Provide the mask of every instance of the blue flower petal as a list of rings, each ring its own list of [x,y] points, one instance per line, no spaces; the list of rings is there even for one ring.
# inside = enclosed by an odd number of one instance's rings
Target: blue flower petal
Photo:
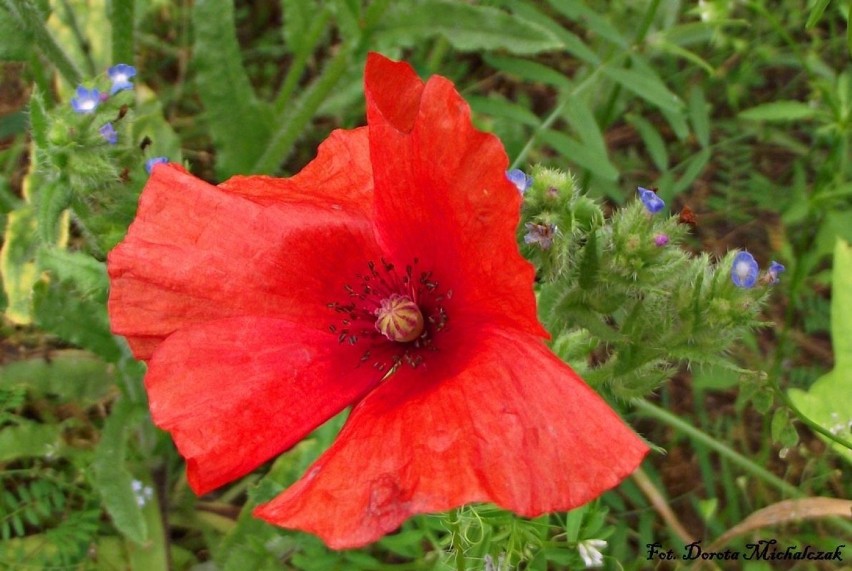
[[[512,169],[506,172],[506,176],[518,189],[521,194],[524,194],[527,189],[533,184],[533,178],[519,169]]]
[[[742,251],[737,254],[732,262],[731,277],[733,282],[737,287],[746,288],[752,288],[756,284],[759,271],[759,267],[753,256],[749,252]]]
[[[771,283],[774,284],[780,283],[779,274],[786,270],[785,266],[775,261],[772,261],[768,270],[767,269],[767,274]]]
[[[100,127],[99,132],[104,139],[110,144],[113,145],[117,143],[118,135],[114,128],[112,123],[109,122]]]
[[[88,89],[82,86],[78,86],[76,90],[76,96],[70,100],[70,105],[74,111],[81,114],[88,114],[94,112],[100,103],[101,101],[101,93],[96,89]]]
[[[145,169],[148,174],[151,174],[155,165],[160,164],[165,164],[169,162],[168,157],[158,156],[147,160],[145,164]]]
[[[665,203],[654,191],[641,187],[637,187],[637,192],[646,209],[652,214],[659,212],[665,207]]]
[[[110,94],[113,95],[122,90],[131,89],[135,86],[129,80],[137,74],[136,69],[132,66],[121,63],[109,68],[107,73],[112,83],[110,90]]]

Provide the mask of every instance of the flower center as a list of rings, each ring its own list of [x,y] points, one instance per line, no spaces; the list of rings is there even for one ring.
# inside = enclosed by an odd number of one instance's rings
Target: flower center
[[[424,318],[417,305],[408,295],[391,294],[391,296],[382,300],[380,307],[375,310],[376,319],[375,326],[378,331],[391,341],[400,342],[409,342],[418,338],[424,332]]]
[[[337,336],[340,344],[365,347],[359,362],[372,362],[372,366],[382,372],[394,371],[402,362],[416,368],[423,363],[428,353],[438,351],[434,341],[449,321],[445,306],[452,297],[452,290],[442,291],[429,271],[416,271],[420,260],[416,258],[401,271],[393,264],[381,259],[381,265],[371,261],[367,263],[370,272],[355,274],[356,282],[343,285],[349,299],[328,304],[328,308],[341,315],[339,320],[329,326],[329,331]]]

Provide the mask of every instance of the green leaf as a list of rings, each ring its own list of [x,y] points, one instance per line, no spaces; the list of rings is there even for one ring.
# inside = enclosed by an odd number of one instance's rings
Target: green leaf
[[[114,372],[111,366],[87,352],[78,350],[63,350],[48,354],[50,359],[42,357],[12,362],[0,368],[0,388],[7,388],[22,386],[41,395],[57,395],[64,401],[76,401],[82,405],[87,406],[104,398],[114,384]]]
[[[493,96],[491,97],[469,96],[466,99],[474,112],[491,117],[500,117],[508,119],[519,124],[524,124],[533,127],[537,127],[541,122],[537,116],[524,106],[507,101]]]
[[[563,89],[571,89],[573,85],[570,79],[561,72],[540,63],[521,58],[496,56],[488,54],[484,54],[484,59],[486,63],[501,71],[515,76],[525,81],[532,82],[540,82],[551,85]]]
[[[645,148],[659,171],[664,172],[668,170],[669,162],[669,158],[666,145],[658,130],[653,124],[643,117],[639,115],[632,114],[627,116],[627,121],[634,126],[645,144]]]
[[[5,314],[10,321],[17,324],[28,324],[32,322],[32,307],[31,300],[32,288],[37,278],[37,273],[34,260],[38,245],[36,234],[36,217],[32,207],[27,205],[8,214],[4,241],[0,255],[0,273],[3,277],[3,286],[8,302]]]
[[[832,341],[835,357],[835,366],[833,370],[818,379],[807,392],[796,389],[789,390],[790,398],[803,414],[828,430],[839,434],[848,440],[852,437],[852,371],[852,310],[852,246],[841,240],[837,240],[835,248],[832,287],[831,324]],[[852,463],[852,450],[833,442],[832,447],[848,461]]]
[[[513,14],[517,17],[522,18],[547,30],[559,41],[563,44],[565,51],[579,59],[596,66],[600,64],[601,60],[597,53],[588,47],[579,36],[569,31],[560,23],[537,9],[529,2],[511,0],[503,4],[508,4]]]
[[[819,21],[830,2],[830,0],[817,0],[812,7],[805,26],[807,30],[813,28]]]
[[[690,91],[689,104],[689,115],[695,135],[702,147],[708,147],[710,143],[710,125],[709,108],[702,89],[695,85]]]
[[[549,0],[550,5],[556,10],[568,18],[578,23],[584,28],[611,42],[622,49],[627,49],[629,45],[629,41],[612,23],[599,13],[589,7],[583,2],[575,0]]]
[[[660,77],[648,66],[642,66],[646,69],[633,69],[602,67],[603,73],[626,89],[636,94],[658,108],[668,110],[673,108],[679,110],[684,107],[683,101],[667,87]]]
[[[556,131],[547,130],[541,133],[542,140],[558,151],[568,160],[586,169],[605,180],[614,181],[618,179],[620,173],[610,162],[605,153],[586,144]]]
[[[44,180],[37,193],[32,196],[36,210],[38,234],[39,239],[48,244],[55,244],[63,233],[62,222],[67,222],[67,219],[63,220],[63,214],[70,205],[72,198],[71,188],[67,181],[59,179]]]
[[[461,51],[502,50],[514,54],[533,54],[562,47],[561,42],[548,30],[523,18],[489,6],[475,5],[447,0],[422,0],[418,2],[394,3],[379,24],[376,31],[388,41],[407,47],[416,45],[427,39],[441,35],[455,48]]]
[[[243,65],[234,23],[233,3],[229,0],[203,0],[194,3],[192,15],[195,37],[193,53],[198,91],[205,108],[205,114],[215,146],[218,150],[216,169],[217,176],[224,178],[236,173],[249,171],[268,143],[274,122],[270,106],[257,100]]]
[[[100,494],[104,505],[115,526],[124,536],[138,544],[144,543],[148,537],[148,530],[138,498],[133,488],[133,476],[126,468],[126,432],[144,416],[145,410],[140,407],[134,407],[127,399],[120,399],[113,406],[112,411],[105,424],[100,441],[95,451],[95,457],[90,474],[92,484]]]
[[[47,456],[52,455],[57,450],[61,443],[61,437],[62,427],[57,424],[43,424],[27,421],[21,424],[3,427],[0,431],[0,462],[8,462],[20,458]]]
[[[747,120],[759,121],[780,122],[803,120],[813,118],[818,112],[817,108],[811,106],[805,103],[794,101],[776,101],[757,106],[743,111],[738,114],[739,118]]]
[[[36,85],[30,98],[29,109],[30,126],[33,141],[37,147],[44,149],[48,148],[48,136],[49,124],[46,106],[42,92]]]
[[[702,174],[712,155],[710,148],[704,148],[685,162],[684,173],[674,184],[670,189],[663,189],[664,194],[669,198],[674,196],[685,190]]]
[[[33,315],[38,324],[44,329],[75,345],[88,349],[109,361],[116,362],[121,355],[121,351],[110,330],[106,309],[108,282],[105,265],[85,254],[45,248],[38,252],[38,267],[47,275],[33,287]]]
[[[32,35],[24,28],[14,21],[12,14],[4,3],[0,3],[0,39],[0,61],[26,61],[31,57],[32,51]]]

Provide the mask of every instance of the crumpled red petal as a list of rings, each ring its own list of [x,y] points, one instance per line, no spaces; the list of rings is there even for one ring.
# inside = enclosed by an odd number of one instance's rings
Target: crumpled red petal
[[[394,530],[412,514],[443,511],[471,502],[491,502],[529,518],[547,512],[568,510],[588,502],[621,481],[638,466],[647,451],[646,445],[625,425],[612,409],[534,336],[492,329],[477,333],[477,341],[469,348],[462,371],[455,359],[430,370],[427,378],[420,371],[404,368],[358,403],[334,444],[299,481],[269,503],[256,508],[255,515],[277,525],[309,531],[321,537],[332,548],[351,548],[365,545]]]
[[[145,380],[153,420],[157,426],[170,432],[180,452],[187,460],[189,482],[195,493],[202,494],[243,475],[295,444],[320,424],[362,396],[380,380],[381,375],[369,366],[357,367],[359,353],[347,345],[339,345],[334,335],[269,318],[235,318],[209,322],[183,329],[168,337],[154,352]]]
[[[157,166],[142,194],[137,216],[126,237],[109,255],[108,268],[111,280],[109,311],[113,331],[126,337],[137,358],[148,359],[156,346],[170,333],[193,324],[228,317],[255,315],[290,319],[307,328],[326,329],[332,320],[326,304],[346,297],[344,286],[356,272],[364,272],[367,259],[379,259],[371,222],[362,215],[359,194],[330,203],[308,199],[311,184],[324,185],[324,178],[300,177],[299,192],[287,194],[287,184],[280,184],[280,201],[276,202],[269,187],[250,178],[230,183],[227,192],[195,178],[176,165]],[[237,188],[244,194],[263,195],[257,201],[233,194]],[[350,137],[342,132],[337,138]]]
[[[546,337],[546,333],[537,320],[533,289],[534,269],[520,254],[515,240],[515,230],[519,222],[521,200],[518,191],[504,176],[509,162],[501,143],[495,136],[478,131],[472,125],[469,108],[449,80],[435,75],[424,86],[408,64],[393,62],[376,53],[368,57],[365,79],[370,146],[375,184],[375,222],[379,241],[390,257],[400,263],[407,263],[417,256],[432,273],[434,280],[453,289],[452,313],[460,312]]]
[[[234,194],[243,196],[261,204],[299,203],[365,217],[372,218],[373,202],[372,168],[370,162],[367,127],[351,130],[336,130],[319,146],[316,158],[297,174],[289,178],[278,178],[266,176],[235,176],[218,186],[222,189]]]

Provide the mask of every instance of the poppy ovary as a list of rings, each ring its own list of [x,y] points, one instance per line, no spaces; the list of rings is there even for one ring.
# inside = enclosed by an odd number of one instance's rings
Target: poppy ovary
[[[381,304],[374,312],[377,318],[375,324],[376,330],[391,341],[403,343],[413,341],[423,334],[425,324],[422,312],[417,304],[408,295],[392,294],[388,297],[381,300]]]

